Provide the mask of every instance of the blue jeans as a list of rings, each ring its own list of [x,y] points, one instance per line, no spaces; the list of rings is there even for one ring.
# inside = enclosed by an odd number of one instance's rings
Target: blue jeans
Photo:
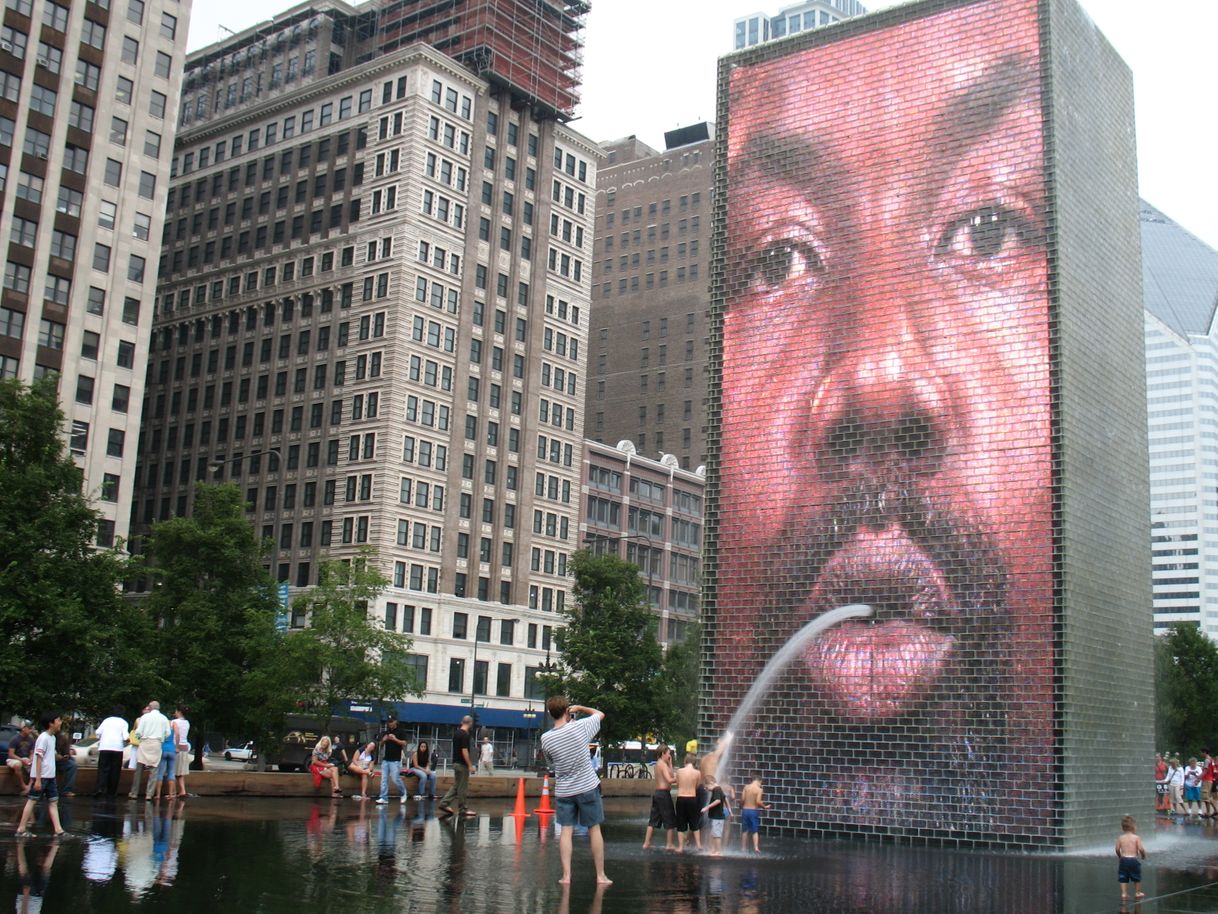
[[[383,761],[381,774],[382,780],[380,799],[388,799],[390,781],[392,780],[397,786],[399,794],[404,798],[406,794],[406,788],[401,772],[401,761]]]
[[[417,793],[422,796],[434,798],[436,793],[436,775],[434,771],[420,769],[413,766],[406,774],[418,777],[418,786]]]
[[[172,783],[175,777],[176,759],[176,753],[163,753],[155,773],[148,786],[149,794],[153,791],[156,781],[167,781]]]

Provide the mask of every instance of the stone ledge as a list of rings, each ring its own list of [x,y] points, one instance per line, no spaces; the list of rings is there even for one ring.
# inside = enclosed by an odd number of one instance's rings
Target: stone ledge
[[[252,797],[323,797],[328,794],[328,781],[315,790],[309,773],[204,770],[190,772],[187,779],[188,791],[199,796]],[[492,797],[515,798],[519,776],[475,776],[470,779],[469,793],[471,797]],[[604,797],[650,797],[654,790],[653,780],[602,779],[601,787]],[[97,771],[96,767],[80,767],[77,774],[76,793],[79,797],[93,794]],[[18,781],[10,771],[0,777],[0,796],[16,796],[19,791]],[[533,801],[540,797],[543,783],[540,777],[531,775],[523,777],[526,796]],[[354,793],[360,784],[358,778],[347,776],[340,780],[344,794]],[[120,779],[119,795],[125,795],[130,789],[132,771],[123,769]],[[453,781],[451,775],[440,774],[437,778],[437,796],[443,795]],[[379,793],[380,778],[378,774],[369,786]],[[407,789],[413,792],[416,779],[406,777]]]

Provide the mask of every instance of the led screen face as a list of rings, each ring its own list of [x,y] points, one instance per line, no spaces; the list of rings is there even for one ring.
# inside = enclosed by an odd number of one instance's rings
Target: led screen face
[[[793,827],[1025,835],[1046,827],[1052,800],[1053,519],[1046,185],[1037,7],[1033,0],[993,0],[938,11],[735,68],[728,78],[726,247],[719,441],[719,516],[714,591],[712,721],[722,726],[762,667],[802,625],[841,604],[871,605],[872,619],[838,625],[803,649],[739,736],[733,770],[760,770],[782,818]]]

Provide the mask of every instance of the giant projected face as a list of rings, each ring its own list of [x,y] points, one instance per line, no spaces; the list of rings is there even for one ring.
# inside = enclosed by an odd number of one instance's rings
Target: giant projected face
[[[1050,380],[1044,169],[1037,18],[1035,3],[995,1],[962,6],[734,69],[729,82],[727,266],[723,343],[717,650],[738,671],[735,692],[801,624],[840,604],[870,603],[874,619],[837,626],[807,649],[754,731],[777,728],[752,760],[801,758],[806,783],[800,802],[814,819],[999,831],[1037,802],[1035,784],[988,765],[1045,765],[1051,719],[1052,563]],[[993,794],[994,773],[1001,772],[1002,796]]]

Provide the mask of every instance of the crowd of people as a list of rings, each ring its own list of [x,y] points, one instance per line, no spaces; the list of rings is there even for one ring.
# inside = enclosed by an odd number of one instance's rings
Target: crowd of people
[[[1160,752],[1155,754],[1155,774],[1157,798],[1156,812],[1196,821],[1218,817],[1218,763],[1207,749],[1202,749],[1202,759],[1190,757],[1184,765],[1179,755],[1166,756]]]

